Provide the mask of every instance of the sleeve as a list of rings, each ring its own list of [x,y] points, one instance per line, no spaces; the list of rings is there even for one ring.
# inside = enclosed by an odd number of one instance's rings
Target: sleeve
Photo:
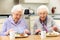
[[[37,25],[35,21],[34,23],[33,30],[33,34],[35,34],[35,30],[37,29]]]
[[[55,26],[57,26],[56,22],[52,19],[52,23],[51,21],[52,25],[52,27]]]
[[[7,22],[5,21],[2,26],[2,29],[0,34],[1,36],[5,36],[6,34],[5,33],[7,30]]]
[[[58,30],[56,31],[60,32],[60,28],[52,18],[52,22],[50,23],[52,23],[52,27],[57,27]]]

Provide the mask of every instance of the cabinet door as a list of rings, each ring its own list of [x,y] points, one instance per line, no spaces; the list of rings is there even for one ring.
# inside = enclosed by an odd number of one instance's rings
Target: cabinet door
[[[24,0],[25,3],[49,3],[49,0]]]

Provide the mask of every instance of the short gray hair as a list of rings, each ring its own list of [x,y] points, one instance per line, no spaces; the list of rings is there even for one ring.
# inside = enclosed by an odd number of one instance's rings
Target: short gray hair
[[[14,6],[13,7],[11,11],[12,12],[19,11],[23,10],[23,14],[24,12],[23,8],[24,9],[22,6],[22,5],[19,4]]]
[[[37,14],[41,9],[45,9],[49,14],[49,10],[48,7],[46,5],[42,5],[37,8]]]

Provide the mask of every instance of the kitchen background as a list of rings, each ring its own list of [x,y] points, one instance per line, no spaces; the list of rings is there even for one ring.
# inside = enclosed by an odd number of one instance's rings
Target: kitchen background
[[[53,17],[57,24],[59,24],[60,23],[60,0],[0,0],[0,28],[3,28],[1,27],[2,25],[2,24],[5,20],[11,13],[10,14],[11,9],[14,5],[19,4],[23,5],[24,9],[29,9],[31,13],[31,15],[30,16],[28,15],[24,15],[28,24],[29,28],[31,26],[32,28],[31,23],[33,21],[34,17],[37,17],[36,9],[41,5],[43,4],[48,6],[50,13],[49,11],[49,15]],[[52,15],[51,9],[53,8],[51,7],[56,7],[54,15]],[[33,11],[35,13],[32,14]],[[30,24],[30,25],[29,26],[29,24]],[[0,30],[1,30],[2,29],[0,29]],[[59,26],[60,26],[60,25],[59,25]]]

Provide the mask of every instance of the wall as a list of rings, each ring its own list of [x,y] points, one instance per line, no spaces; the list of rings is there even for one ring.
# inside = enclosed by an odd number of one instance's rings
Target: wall
[[[49,9],[51,10],[52,6],[53,7],[56,7],[56,12],[54,13],[60,14],[60,0],[50,0],[49,5],[48,4]],[[50,14],[52,12],[50,11]]]
[[[6,13],[10,12],[11,9],[14,4],[14,0],[0,0],[0,13]],[[51,8],[54,6],[56,6],[56,12],[55,13],[59,14],[60,12],[60,0],[50,0],[50,2],[44,5],[47,5],[50,11],[51,14]],[[32,3],[31,4],[29,3],[30,4],[24,3],[21,2],[23,1],[21,0],[20,5],[22,3],[22,4],[25,8],[29,7],[27,8],[31,7],[30,8],[35,10],[35,13],[37,8],[37,7],[43,4],[44,3],[36,3],[38,4],[34,3],[36,4]]]
[[[13,0],[0,0],[0,13],[6,13],[10,12],[11,9],[14,3]]]
[[[29,8],[34,10],[34,11],[36,15],[36,11],[39,6],[43,4],[40,3],[36,3],[38,4],[34,3],[36,4],[32,3],[30,4],[29,2],[28,4],[26,3],[21,5],[25,6],[23,7],[25,8]],[[43,5],[47,5],[49,4],[45,4]]]
[[[45,3],[45,5],[47,5],[49,9],[49,10],[51,14],[51,9],[52,7],[56,7],[55,13],[58,14],[60,14],[60,0],[50,0],[50,2],[49,3]],[[32,3],[30,4],[24,3],[26,4],[22,4],[25,8],[28,7],[29,9],[29,7],[35,10],[35,13],[37,8],[37,7],[43,4],[44,3],[36,3],[38,4],[34,3],[36,4]]]

